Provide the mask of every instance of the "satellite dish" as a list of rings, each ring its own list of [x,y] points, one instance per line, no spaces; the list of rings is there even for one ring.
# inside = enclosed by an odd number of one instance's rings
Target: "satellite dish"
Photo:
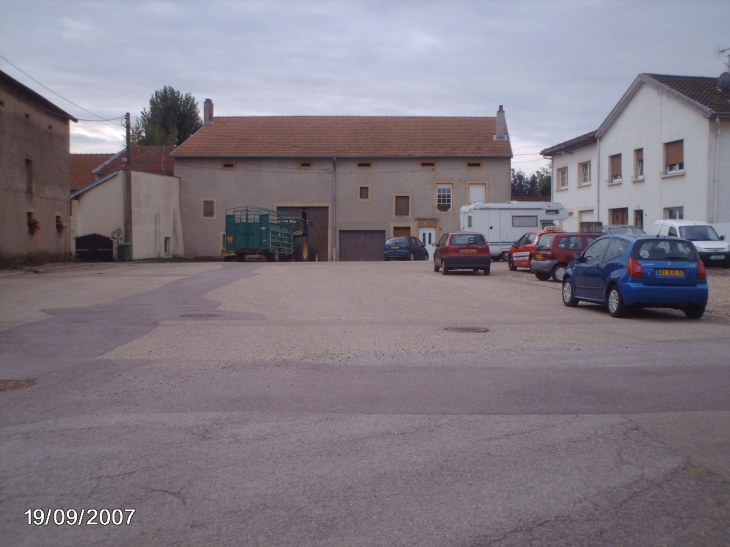
[[[723,72],[718,79],[718,87],[721,91],[726,92],[730,92],[730,72]]]

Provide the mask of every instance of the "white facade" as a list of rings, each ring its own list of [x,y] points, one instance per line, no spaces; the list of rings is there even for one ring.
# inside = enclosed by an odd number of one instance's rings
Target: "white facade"
[[[543,151],[544,156],[552,158],[553,200],[564,204],[572,216],[562,224],[564,229],[579,230],[580,222],[599,221],[605,224],[634,224],[648,230],[656,220],[676,217],[714,223],[730,222],[730,118],[708,114],[708,109],[694,103],[674,90],[655,83],[651,77],[640,75],[595,134],[595,141],[576,146],[572,140]],[[581,165],[591,161],[591,181],[586,183],[581,179]]]
[[[132,260],[182,256],[184,251],[181,218],[179,204],[179,178],[132,171]],[[72,195],[72,212],[71,225],[73,238],[95,233],[115,239],[115,253],[117,243],[123,240],[124,218],[124,187],[125,175],[124,171],[118,171]]]

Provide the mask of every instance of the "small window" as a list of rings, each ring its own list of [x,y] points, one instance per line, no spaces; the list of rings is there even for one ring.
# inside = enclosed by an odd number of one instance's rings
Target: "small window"
[[[410,196],[395,196],[395,216],[400,217],[406,217],[410,216]]]
[[[435,168],[435,162],[421,162],[420,166],[422,167],[420,168]]]
[[[203,218],[215,218],[215,200],[203,200]]]
[[[622,179],[622,165],[621,154],[617,154],[609,157],[609,167],[610,171],[609,176],[610,179],[609,182],[620,182]]]
[[[568,187],[568,169],[566,168],[562,168],[558,170],[558,177],[559,189],[563,189]]]
[[[236,168],[236,164],[233,162],[224,162],[222,165],[222,169],[225,170],[233,170]]]
[[[482,162],[467,162],[466,166],[468,167],[466,168],[481,168],[482,166]]]
[[[683,219],[683,207],[672,207],[668,208],[664,208],[664,212],[663,217],[665,219],[676,220]]]
[[[436,206],[439,211],[446,212],[451,211],[452,207],[452,184],[438,184],[436,188],[437,195],[436,196]]]
[[[665,143],[664,147],[665,157],[665,173],[667,174],[684,170],[683,145],[683,140],[679,140],[673,142]]]
[[[357,165],[358,168],[371,168],[372,166],[371,162],[358,162]]]
[[[165,237],[164,240],[164,254],[165,256],[169,256],[170,252],[170,244],[171,238],[169,237]]]
[[[306,161],[308,162],[300,162],[300,163],[299,167],[303,169],[311,169],[313,166],[313,164],[314,163]]]
[[[26,193],[33,193],[33,161],[29,159],[25,159],[25,177]]]
[[[579,171],[580,175],[581,185],[586,185],[591,183],[591,162],[586,162],[579,165]]]
[[[643,149],[637,149],[634,151],[635,163],[635,170],[634,175],[636,179],[643,178],[644,174],[644,166]]]
[[[538,217],[531,215],[512,215],[512,227],[538,227]]]
[[[368,186],[359,186],[358,189],[358,199],[362,201],[369,201],[370,199],[370,187]]]

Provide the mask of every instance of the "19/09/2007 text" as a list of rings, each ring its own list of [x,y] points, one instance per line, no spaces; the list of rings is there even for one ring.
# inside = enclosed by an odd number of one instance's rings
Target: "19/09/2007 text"
[[[24,513],[28,520],[27,524],[39,526],[58,525],[58,526],[67,525],[72,526],[79,525],[100,525],[104,526],[111,525],[117,526],[122,525],[129,525],[136,509],[98,509],[29,509]]]

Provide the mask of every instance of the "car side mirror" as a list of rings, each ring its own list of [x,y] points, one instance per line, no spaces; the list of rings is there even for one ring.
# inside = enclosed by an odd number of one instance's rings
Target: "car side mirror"
[[[724,241],[725,240],[725,236],[723,235],[721,235],[720,238],[720,240]]]

